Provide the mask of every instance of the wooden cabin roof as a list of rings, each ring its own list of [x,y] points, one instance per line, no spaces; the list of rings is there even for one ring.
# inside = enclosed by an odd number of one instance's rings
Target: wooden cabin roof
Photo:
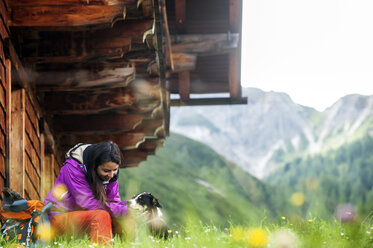
[[[13,86],[27,88],[34,92],[44,114],[42,118],[47,122],[50,135],[55,147],[63,154],[69,148],[79,142],[94,143],[110,139],[117,143],[123,152],[126,166],[136,166],[150,154],[154,154],[158,146],[162,146],[169,131],[170,105],[227,104],[244,103],[247,99],[241,98],[240,73],[241,29],[241,0],[207,0],[203,1],[191,0],[118,0],[8,0],[6,7],[9,13],[5,22],[9,23],[11,38],[5,41],[6,50],[14,65]],[[228,97],[220,98],[192,99],[189,94],[208,94],[211,93],[228,93]],[[170,94],[179,95],[178,99],[171,99]]]

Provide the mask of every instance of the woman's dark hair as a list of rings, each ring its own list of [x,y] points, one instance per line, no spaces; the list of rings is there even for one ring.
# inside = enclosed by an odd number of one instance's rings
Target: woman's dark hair
[[[83,160],[87,170],[87,179],[92,189],[94,195],[102,204],[107,201],[106,191],[102,179],[98,176],[97,171],[97,167],[101,165],[106,162],[113,162],[119,165],[121,164],[121,153],[118,145],[111,141],[108,141],[100,143],[91,145],[86,148],[83,154]],[[119,169],[118,172],[110,181],[111,182],[117,180]]]

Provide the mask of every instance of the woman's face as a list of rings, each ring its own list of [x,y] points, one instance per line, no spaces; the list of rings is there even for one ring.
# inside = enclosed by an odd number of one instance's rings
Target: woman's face
[[[118,164],[110,161],[102,164],[97,167],[97,173],[100,178],[104,181],[108,181],[116,175],[114,174],[117,174],[119,166]]]

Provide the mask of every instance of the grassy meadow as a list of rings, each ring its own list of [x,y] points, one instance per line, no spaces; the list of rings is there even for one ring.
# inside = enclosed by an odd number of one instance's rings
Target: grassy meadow
[[[318,218],[308,219],[294,219],[290,220],[284,216],[275,223],[268,223],[264,218],[261,223],[242,225],[231,225],[221,229],[213,225],[195,222],[191,222],[183,227],[179,226],[172,226],[170,232],[172,232],[172,237],[166,241],[154,238],[148,234],[144,226],[139,225],[138,239],[132,242],[113,238],[113,247],[128,247],[132,248],[139,247],[169,247],[202,247],[208,248],[229,247],[273,247],[278,248],[313,247],[349,247],[353,248],[362,247],[373,247],[373,227],[368,224],[361,224],[355,221],[343,223],[339,221],[333,221],[327,222]],[[88,237],[73,239],[60,238],[46,245],[48,247],[103,247],[95,243],[90,243]]]

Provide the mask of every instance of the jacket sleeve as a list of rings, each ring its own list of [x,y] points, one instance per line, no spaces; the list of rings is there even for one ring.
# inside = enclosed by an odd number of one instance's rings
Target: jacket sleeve
[[[127,215],[127,208],[126,201],[120,201],[118,189],[118,183],[115,184],[112,191],[117,193],[113,197],[108,196],[108,201],[103,206],[98,199],[96,199],[89,184],[83,171],[71,164],[67,163],[61,169],[67,170],[60,174],[62,174],[64,178],[63,179],[69,192],[74,199],[76,204],[79,209],[91,210],[98,209],[103,209],[108,211],[112,216],[117,217]]]

